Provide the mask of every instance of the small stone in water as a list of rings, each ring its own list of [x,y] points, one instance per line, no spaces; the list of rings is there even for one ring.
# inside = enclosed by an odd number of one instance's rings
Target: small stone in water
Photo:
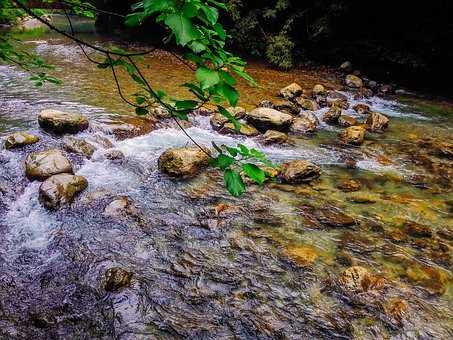
[[[6,149],[10,149],[20,147],[31,144],[33,144],[39,141],[39,137],[31,134],[27,132],[17,132],[6,137],[4,144],[4,145]]]
[[[25,161],[25,169],[27,177],[31,179],[39,179],[43,180],[53,175],[61,173],[73,173],[72,163],[66,158],[60,150],[54,149],[45,151],[33,153],[31,153],[28,155]]]
[[[130,286],[131,281],[134,274],[122,268],[118,267],[108,268],[105,274],[105,282],[104,289],[109,292],[116,292],[123,288]]]
[[[344,192],[348,192],[359,191],[361,188],[361,183],[355,180],[349,179],[350,180],[345,180],[341,182],[341,183],[337,185],[337,188]]]

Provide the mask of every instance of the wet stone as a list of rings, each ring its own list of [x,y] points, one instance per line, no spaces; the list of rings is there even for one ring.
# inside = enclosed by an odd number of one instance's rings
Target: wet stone
[[[208,166],[209,158],[209,151],[207,148],[205,153],[197,147],[187,147],[185,148],[171,148],[164,152],[159,158],[158,162],[159,170],[171,177],[180,178],[190,178],[195,176],[204,168]]]
[[[350,180],[345,180],[341,182],[337,185],[337,188],[344,192],[350,192],[359,191],[361,188],[361,183],[355,180],[349,179]]]
[[[346,293],[359,293],[376,291],[380,291],[384,288],[385,284],[385,279],[371,275],[367,269],[363,267],[359,266],[352,266],[343,271],[339,276],[338,281],[342,290]],[[365,296],[365,305],[367,302]]]
[[[290,128],[290,132],[296,135],[300,135],[317,132],[316,131],[318,127],[319,123],[319,122],[318,118],[311,112],[307,111],[303,111],[299,116],[294,119],[293,123]]]
[[[313,87],[313,94],[316,95],[325,95],[327,93],[325,87],[323,85],[319,84],[318,84]]]
[[[338,124],[343,127],[348,127],[356,125],[358,123],[356,119],[353,117],[346,115],[342,114],[338,119]]]
[[[279,131],[283,131],[287,129],[291,124],[294,118],[290,115],[270,108],[257,108],[252,111],[246,115],[248,123],[252,125],[262,132],[265,132],[270,129]]]
[[[323,121],[329,124],[333,124],[338,123],[338,119],[339,119],[342,113],[342,109],[340,107],[336,106],[332,106],[323,116],[322,119]]]
[[[363,87],[359,89],[358,89],[354,95],[354,99],[357,100],[367,99],[372,97],[373,95],[373,91],[370,89]]]
[[[128,197],[121,197],[114,200],[105,207],[104,214],[105,216],[116,219],[121,219],[129,217],[135,217],[139,215],[138,211],[136,207]]]
[[[290,100],[300,95],[303,91],[302,87],[298,84],[296,83],[292,83],[279,91],[279,95],[282,97]]]
[[[6,137],[4,141],[4,146],[6,149],[10,149],[22,147],[26,145],[33,144],[39,141],[40,139],[39,137],[34,135],[27,132],[16,132]]]
[[[350,74],[346,76],[345,81],[346,86],[353,88],[360,88],[363,86],[363,82],[362,79],[352,74]]]
[[[407,221],[404,225],[404,231],[409,235],[413,237],[425,237],[429,238],[432,237],[432,229],[428,226],[424,225],[411,221]]]
[[[64,145],[64,149],[69,152],[84,156],[87,158],[91,158],[96,149],[94,146],[87,142],[83,139],[68,136],[66,137],[65,137],[63,141]]]
[[[70,174],[58,174],[50,177],[42,183],[39,189],[39,200],[47,209],[55,209],[64,204],[71,203],[76,195],[88,187],[88,181],[83,177]]]
[[[393,323],[399,326],[401,326],[403,322],[408,316],[409,312],[409,308],[407,304],[404,300],[397,298],[396,298],[385,301],[383,308],[386,315],[389,319],[393,321]]]
[[[451,277],[447,272],[436,267],[427,265],[414,263],[406,269],[406,276],[410,282],[414,284],[419,285],[427,289],[430,293],[435,294],[444,294],[446,291],[448,283],[451,281]]]
[[[41,128],[52,132],[57,134],[70,133],[77,133],[82,131],[88,128],[89,124],[88,120],[85,116],[78,114],[53,110],[43,110],[38,116],[38,122]]]
[[[319,222],[323,224],[328,226],[337,228],[348,227],[355,225],[356,223],[354,219],[348,215],[334,208],[325,208],[321,209],[317,209],[314,213],[314,215]]]
[[[300,109],[295,104],[288,100],[275,100],[271,108],[272,108],[281,112],[288,113],[286,114],[296,115],[299,113]]]
[[[133,277],[133,273],[119,267],[114,267],[106,270],[104,277],[104,289],[109,292],[116,292],[122,289],[130,286]]]
[[[295,184],[299,183],[310,182],[320,177],[321,170],[318,166],[313,163],[309,161],[303,160],[296,160],[282,164],[282,171],[280,175],[283,180],[288,183]]]
[[[314,264],[318,257],[318,255],[313,247],[309,246],[290,246],[284,250],[284,254],[295,262],[302,267],[310,267]]]
[[[42,180],[47,178],[53,175],[61,173],[73,173],[72,163],[66,158],[60,150],[54,149],[45,151],[33,153],[28,155],[25,161],[25,169],[27,177],[31,179],[38,179]]]
[[[364,115],[365,114],[369,114],[371,111],[370,107],[368,105],[364,104],[356,104],[353,108],[356,113]]]
[[[371,112],[368,117],[365,124],[366,124],[367,128],[370,132],[383,132],[388,127],[389,123],[390,120],[384,115],[380,113],[376,112]]]
[[[237,131],[233,123],[227,122],[219,129],[219,133],[226,134],[236,134],[251,137],[259,135],[260,133],[256,128],[252,126],[242,122],[240,122],[240,127],[239,131]]]
[[[124,160],[125,158],[125,156],[122,151],[121,151],[117,149],[111,149],[104,152],[104,154],[105,158],[114,162],[120,162]]]
[[[262,143],[267,145],[274,144],[283,144],[287,143],[289,139],[287,135],[285,133],[273,130],[268,130],[262,137]]]
[[[363,144],[365,136],[365,128],[362,126],[352,126],[347,128],[339,134],[339,138],[341,142],[348,144],[356,145],[360,145]]]
[[[319,107],[316,101],[309,99],[301,97],[300,97],[296,99],[296,103],[304,110],[312,111],[316,111],[319,110]]]

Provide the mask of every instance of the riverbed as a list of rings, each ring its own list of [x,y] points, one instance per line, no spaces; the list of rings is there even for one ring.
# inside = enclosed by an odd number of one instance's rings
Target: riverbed
[[[147,339],[151,338],[328,339],[338,338],[443,339],[453,338],[452,301],[453,170],[451,157],[437,151],[453,138],[453,117],[450,104],[394,96],[355,100],[335,74],[318,69],[299,69],[283,73],[251,60],[248,70],[260,85],[254,88],[240,82],[241,106],[250,111],[262,100],[275,100],[279,89],[295,81],[310,90],[316,83],[347,95],[351,105],[364,102],[391,119],[389,130],[382,134],[368,134],[364,146],[350,147],[337,142],[340,128],[323,123],[314,136],[292,136],[292,144],[285,146],[263,146],[258,137],[223,135],[213,130],[206,115],[191,115],[187,131],[200,145],[240,143],[263,150],[275,163],[298,159],[310,160],[322,168],[321,180],[308,185],[290,185],[272,181],[262,187],[251,185],[244,197],[232,198],[223,187],[221,175],[211,168],[192,180],[175,181],[158,172],[157,159],[169,147],[190,145],[190,141],[175,125],[163,124],[130,138],[118,138],[102,126],[119,115],[133,115],[132,110],[120,100],[111,74],[87,61],[76,44],[51,34],[30,40],[28,45],[56,67],[53,74],[63,80],[62,86],[34,87],[26,73],[11,66],[0,65],[0,138],[16,131],[27,130],[41,137],[38,143],[20,149],[0,151],[0,338],[96,338]],[[96,144],[97,149],[90,160],[69,153],[78,174],[87,178],[89,186],[72,205],[50,212],[38,202],[39,182],[26,180],[22,162],[30,152],[62,147],[62,139],[38,128],[37,115],[46,108],[85,114],[89,117],[91,128],[77,135]],[[157,50],[140,60],[152,85],[176,96],[187,95],[179,85],[191,79],[191,71],[169,52]],[[349,295],[337,283],[339,275],[350,266],[359,266],[385,281],[385,289]],[[113,199],[126,196],[136,205],[140,218],[116,219],[105,216],[104,209]],[[130,286],[115,292],[106,292],[103,285],[105,271],[116,266],[134,273]],[[106,148],[101,139],[106,139],[126,157],[117,163],[103,157]],[[422,236],[407,231],[408,222],[427,227],[430,231]],[[136,90],[125,74],[118,76],[128,95]],[[91,35],[84,37],[107,47],[116,43],[105,38]],[[350,179],[361,184],[358,191],[340,190]],[[337,223],[344,215],[354,220],[353,226]],[[401,318],[393,315],[400,304],[405,306]],[[352,109],[346,110],[351,117],[362,118]],[[321,118],[326,108],[315,112]]]

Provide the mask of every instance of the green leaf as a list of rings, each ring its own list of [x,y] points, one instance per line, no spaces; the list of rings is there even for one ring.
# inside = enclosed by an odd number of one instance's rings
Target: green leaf
[[[213,141],[211,143],[216,151],[220,154],[224,153],[223,152],[221,148]]]
[[[156,12],[161,12],[175,7],[176,5],[176,0],[144,0],[143,3],[143,7],[147,15],[150,15],[155,13]]]
[[[135,99],[137,104],[140,105],[144,104],[146,102],[146,98],[142,96],[137,96]]]
[[[238,196],[242,195],[245,191],[245,186],[241,177],[239,173],[233,170],[229,169],[227,169],[224,174],[224,182],[226,187],[230,194],[237,197]]]
[[[242,168],[245,173],[251,180],[260,185],[262,185],[264,182],[266,178],[266,173],[261,169],[259,167],[252,163],[245,163],[247,164],[243,164]]]
[[[229,73],[223,70],[220,70],[219,72],[222,78],[225,82],[231,86],[235,86],[236,84],[236,79]]]
[[[237,156],[239,151],[238,150],[238,149],[231,147],[226,146],[226,150],[230,153],[231,156],[235,157]]]
[[[199,103],[197,101],[189,100],[180,100],[182,101],[177,101],[175,102],[175,106],[178,110],[182,110],[193,109],[197,107]]]
[[[144,12],[135,12],[137,13],[133,13],[126,16],[125,23],[126,26],[133,27],[139,26],[145,18],[146,16]]]
[[[217,8],[209,6],[202,6],[201,9],[206,17],[206,18],[211,25],[215,25],[217,22],[219,17],[219,13],[217,9]]]
[[[225,117],[233,124],[236,131],[240,131],[241,127],[241,125],[237,119],[227,110],[223,107],[222,106],[218,106],[219,113]]]
[[[184,16],[185,16],[188,18],[192,18],[196,16],[198,12],[198,8],[195,4],[186,2],[183,7],[182,11]]]
[[[218,71],[209,68],[203,67],[199,67],[201,68],[198,68],[195,75],[197,80],[200,82],[201,87],[203,90],[211,87],[217,85],[220,81],[220,77]]]
[[[190,42],[199,38],[200,34],[189,18],[188,18],[181,13],[176,14],[171,14],[167,16],[165,20],[165,24],[172,30],[175,35],[177,44],[182,46],[186,46]]]
[[[240,154],[244,157],[249,157],[250,155],[250,151],[246,146],[242,144],[238,144]]]
[[[224,154],[219,154],[219,155],[215,160],[215,166],[216,166],[222,170],[226,170],[228,168],[233,164],[234,164],[235,160],[233,157],[228,156]]]
[[[148,110],[142,107],[137,107],[135,110],[136,114],[139,115],[146,115],[148,114]]]
[[[224,97],[232,107],[236,107],[237,104],[239,99],[239,94],[236,89],[224,81],[221,81],[220,83],[216,85],[216,89],[217,93]]]

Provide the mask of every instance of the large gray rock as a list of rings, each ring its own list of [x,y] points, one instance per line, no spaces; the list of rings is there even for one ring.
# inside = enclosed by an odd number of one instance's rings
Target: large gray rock
[[[28,155],[25,161],[25,169],[27,177],[31,179],[38,179],[43,180],[53,175],[64,173],[73,173],[72,163],[66,158],[60,150],[54,149],[45,151],[33,153]]]
[[[299,116],[294,119],[293,123],[290,128],[291,132],[298,135],[301,134],[313,133],[316,132],[319,122],[318,118],[311,112],[307,111],[303,111]]]
[[[181,148],[172,148],[165,151],[159,158],[158,162],[159,170],[171,177],[180,178],[190,178],[195,176],[204,168],[208,166],[209,156],[197,147],[185,147]],[[208,148],[205,152],[209,153]]]
[[[87,180],[83,177],[65,173],[63,174],[58,174],[50,177],[42,183],[39,189],[39,200],[47,209],[55,209],[64,204],[71,203],[77,194],[87,188],[88,184]]]
[[[321,169],[316,165],[310,161],[302,160],[296,160],[282,164],[282,170],[280,175],[283,180],[288,183],[296,184],[298,183],[309,182],[319,177],[321,173]]]
[[[27,132],[16,132],[6,137],[4,143],[4,148],[9,149],[21,147],[26,145],[33,144],[39,141],[39,137],[31,134]]]
[[[293,118],[291,115],[269,108],[258,107],[246,115],[246,120],[260,131],[264,132],[270,129],[279,131],[283,131],[287,129],[291,125]]]
[[[65,112],[54,110],[45,110],[39,113],[38,122],[41,128],[58,134],[69,133],[77,133],[84,130],[88,128],[89,124],[88,120],[85,116],[78,114]]]

